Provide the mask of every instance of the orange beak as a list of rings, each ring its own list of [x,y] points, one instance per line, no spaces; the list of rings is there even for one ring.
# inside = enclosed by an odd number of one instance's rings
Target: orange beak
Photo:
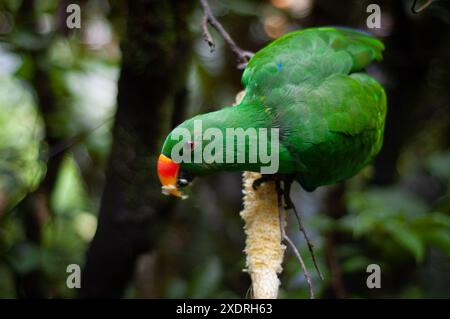
[[[179,170],[179,164],[175,162],[165,155],[161,154],[159,157],[157,165],[157,170],[159,179],[162,185],[162,193],[166,195],[172,195],[184,199],[188,197],[177,189],[177,182]]]

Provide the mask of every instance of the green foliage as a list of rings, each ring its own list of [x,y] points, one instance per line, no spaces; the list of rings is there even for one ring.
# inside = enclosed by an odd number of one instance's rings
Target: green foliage
[[[374,188],[366,191],[349,193],[347,197],[350,214],[340,220],[338,225],[339,229],[350,232],[357,238],[364,237],[374,245],[381,248],[386,245],[393,246],[406,250],[419,262],[423,260],[427,245],[436,245],[448,253],[450,240],[450,216],[444,213],[431,211],[424,202],[400,189],[396,188],[378,189]]]
[[[222,266],[217,258],[212,257],[196,269],[195,270],[193,278],[188,283],[180,278],[176,278],[168,284],[166,296],[168,298],[183,298],[188,295],[194,298],[207,298],[213,295],[219,295],[221,290],[220,284],[223,274]]]
[[[438,152],[432,155],[430,159],[428,160],[427,165],[431,173],[432,174],[442,180],[446,182],[448,187],[450,180],[450,151],[446,151],[448,152]]]
[[[57,214],[61,214],[62,217],[69,217],[77,214],[81,211],[91,210],[88,196],[86,192],[85,185],[83,185],[79,169],[74,161],[72,157],[67,157],[62,164],[61,171],[57,180],[54,191],[51,198],[51,205]]]
[[[9,75],[0,76],[0,126],[2,129],[0,131],[0,190],[6,193],[5,197],[8,199],[7,206],[12,207],[29,191],[33,190],[38,184],[45,169],[43,163],[40,159],[40,151],[42,136],[42,126],[40,117],[33,104],[31,95],[24,84],[20,81]]]
[[[99,194],[98,185],[110,144],[110,119],[115,107],[117,68],[117,55],[92,50],[83,42],[81,33],[62,34],[55,27],[59,0],[36,1],[35,11],[25,12],[18,10],[24,1],[8,1],[0,3],[0,11],[7,11],[15,21],[12,31],[0,36],[8,41],[0,45],[0,257],[0,298],[19,296],[15,280],[36,271],[40,272],[47,297],[67,298],[76,296],[77,291],[66,288],[66,267],[70,264],[83,265],[86,248],[96,229],[97,219],[93,213],[97,210]],[[66,153],[58,170],[55,184],[51,192],[35,199],[33,195],[48,172],[47,162],[60,153]],[[37,200],[42,210],[39,216],[41,237],[39,243],[32,241],[25,233],[25,216],[29,205],[33,205]],[[36,77],[38,72],[44,73],[49,92],[41,86],[42,80]],[[95,21],[95,15],[104,15],[94,4],[90,14]],[[59,141],[51,147],[47,144],[48,136]],[[39,105],[39,95],[44,97],[43,105]],[[89,29],[89,19],[84,19],[86,29]],[[90,179],[88,186],[85,179],[88,174]],[[38,23],[29,23],[36,18]],[[112,47],[118,44],[110,41]]]

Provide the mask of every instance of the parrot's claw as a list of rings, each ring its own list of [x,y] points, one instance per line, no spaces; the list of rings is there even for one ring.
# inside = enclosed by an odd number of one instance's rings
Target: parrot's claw
[[[261,175],[263,176],[259,178],[254,180],[252,186],[255,191],[258,190],[258,189],[262,184],[267,182],[280,180],[280,177],[277,175]]]

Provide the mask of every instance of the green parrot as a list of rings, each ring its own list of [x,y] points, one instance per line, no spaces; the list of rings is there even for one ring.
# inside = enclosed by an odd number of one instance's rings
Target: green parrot
[[[288,33],[259,51],[251,58],[242,75],[242,81],[246,94],[238,105],[225,107],[217,111],[199,115],[185,121],[172,131],[165,140],[157,166],[159,178],[163,186],[163,193],[182,196],[180,188],[189,184],[193,177],[221,171],[260,171],[267,163],[257,156],[245,161],[236,161],[239,155],[247,156],[265,147],[268,153],[276,151],[278,166],[276,171],[263,175],[262,181],[280,177],[299,182],[305,190],[311,191],[319,186],[340,182],[356,174],[373,159],[382,147],[386,110],[386,96],[382,86],[363,69],[374,60],[381,60],[384,46],[380,41],[364,33],[348,29],[329,27],[319,27]],[[216,148],[211,154],[217,161],[192,161],[196,148],[205,148],[215,139],[227,144],[226,136],[229,128],[265,132],[277,128],[277,134],[267,134],[268,138],[249,135],[237,141],[233,138],[231,149],[226,146]],[[185,161],[172,159],[175,149],[190,153]],[[209,139],[198,135],[195,124],[200,122],[202,131],[214,129]],[[226,151],[234,151],[231,161],[225,160]],[[274,135],[278,142],[276,150],[271,142]]]

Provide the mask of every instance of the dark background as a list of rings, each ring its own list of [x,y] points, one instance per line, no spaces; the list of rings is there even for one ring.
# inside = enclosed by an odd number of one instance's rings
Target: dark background
[[[68,29],[66,7],[74,1],[0,0],[0,298],[64,298],[87,297],[166,298],[245,298],[250,284],[249,276],[241,270],[245,267],[243,222],[238,215],[242,205],[240,174],[224,173],[197,180],[188,200],[182,201],[162,196],[154,165],[163,140],[171,128],[192,115],[230,105],[241,88],[236,58],[216,32],[211,31],[217,45],[213,54],[201,37],[202,9],[196,0],[77,1],[81,8],[81,29]],[[320,188],[309,194],[294,186],[293,200],[306,218],[306,227],[312,235],[324,280],[313,278],[318,297],[323,298],[415,298],[450,297],[450,164],[449,136],[450,72],[450,1],[436,1],[418,15],[411,12],[412,1],[230,0],[209,3],[217,17],[241,47],[254,52],[286,32],[314,26],[337,25],[363,29],[382,39],[386,46],[383,62],[372,65],[368,71],[385,86],[388,98],[388,115],[383,149],[373,164],[343,184]],[[304,298],[308,296],[307,285],[295,259],[289,252],[285,258],[280,298]],[[381,9],[381,29],[366,30],[367,8],[368,3],[378,3]],[[380,264],[382,273],[381,289],[368,290],[366,266],[373,263]],[[83,268],[81,289],[68,289],[66,266],[77,263]],[[288,231],[305,258],[309,269],[313,269],[305,243],[292,218]]]

